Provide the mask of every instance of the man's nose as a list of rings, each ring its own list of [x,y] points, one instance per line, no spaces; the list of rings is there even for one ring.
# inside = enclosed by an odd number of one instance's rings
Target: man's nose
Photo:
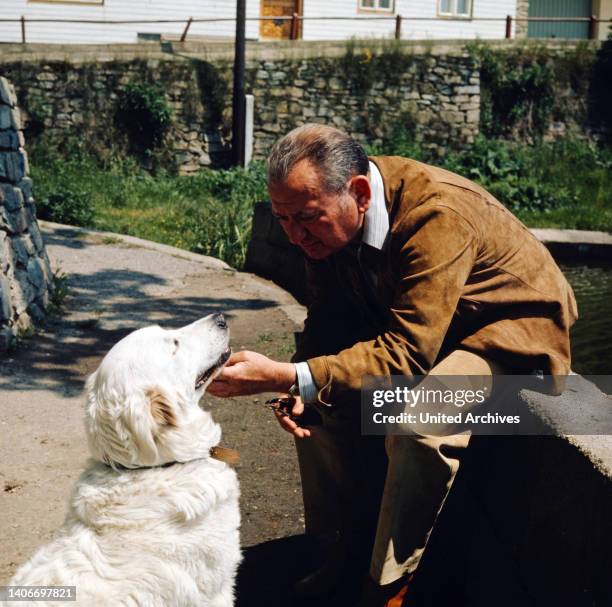
[[[291,243],[297,245],[304,240],[307,233],[303,226],[300,225],[300,223],[290,218],[285,223],[283,227]]]

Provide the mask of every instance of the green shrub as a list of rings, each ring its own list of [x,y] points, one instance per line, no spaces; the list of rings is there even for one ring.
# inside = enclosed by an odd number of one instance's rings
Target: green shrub
[[[386,142],[382,149],[370,149],[371,153],[399,155],[438,165],[475,181],[484,187],[515,213],[549,213],[557,209],[586,205],[595,208],[612,209],[612,150],[582,140],[568,139],[532,145],[482,137],[478,137],[471,146],[462,151],[449,153],[442,158],[435,157],[417,143],[410,133],[397,128],[395,137]]]
[[[51,193],[37,199],[37,214],[39,218],[56,222],[80,226],[84,226],[91,225],[94,215],[90,197],[88,192],[76,185],[71,185],[67,183],[58,183],[54,187]]]
[[[117,105],[117,118],[118,126],[127,133],[128,139],[133,151],[140,152],[150,152],[160,145],[170,125],[171,111],[162,92],[156,87],[147,83],[135,82],[127,85],[120,94]]]
[[[485,44],[474,44],[469,47],[472,54],[480,60],[481,68],[482,99],[481,104],[481,130],[486,136],[494,137],[512,134],[516,130],[522,136],[541,136],[547,129],[553,113],[555,98],[555,73],[549,52],[544,48],[527,46],[509,49],[497,49]]]

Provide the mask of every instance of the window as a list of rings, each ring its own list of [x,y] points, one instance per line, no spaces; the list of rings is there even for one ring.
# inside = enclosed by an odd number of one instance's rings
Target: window
[[[359,9],[369,11],[375,11],[394,12],[394,0],[359,0]]]
[[[448,17],[471,18],[472,2],[471,0],[439,0],[438,7],[439,16]]]

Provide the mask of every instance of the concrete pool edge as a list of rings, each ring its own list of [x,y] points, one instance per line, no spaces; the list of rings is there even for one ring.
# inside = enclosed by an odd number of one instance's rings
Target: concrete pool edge
[[[530,232],[549,249],[551,253],[556,259],[581,261],[596,260],[612,261],[612,235],[606,232],[598,231],[567,229],[539,228],[530,228]]]

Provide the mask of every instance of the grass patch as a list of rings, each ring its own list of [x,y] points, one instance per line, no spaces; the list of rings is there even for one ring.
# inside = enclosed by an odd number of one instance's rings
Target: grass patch
[[[243,265],[250,234],[253,203],[267,197],[264,165],[255,162],[250,170],[234,169],[222,171],[205,170],[193,177],[181,177],[161,171],[154,175],[146,173],[133,160],[99,159],[79,150],[67,156],[49,146],[37,145],[31,149],[32,171],[39,217],[101,230],[132,235],[222,259],[233,267],[239,267]]]
[[[253,163],[250,169],[206,170],[194,177],[181,177],[162,171],[153,175],[143,171],[133,159],[118,160],[111,156],[101,159],[77,149],[68,155],[48,145],[44,148],[40,144],[31,148],[32,173],[40,217],[106,231],[127,234],[219,258],[235,268],[242,268],[251,231],[253,203],[267,198],[264,163]],[[394,139],[371,152],[406,156],[440,165],[480,183],[531,227],[553,227],[612,231],[612,148],[596,146],[585,141],[569,140],[529,145],[500,140],[480,138],[465,151],[449,153],[442,158],[432,158],[416,143],[411,131],[396,131]]]

